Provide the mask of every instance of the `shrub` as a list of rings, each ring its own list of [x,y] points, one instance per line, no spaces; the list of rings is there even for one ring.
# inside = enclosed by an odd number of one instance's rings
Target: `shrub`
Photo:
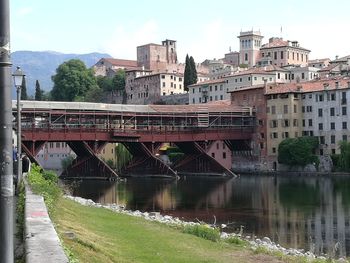
[[[236,236],[230,236],[229,238],[225,239],[225,242],[232,244],[238,245],[240,246],[244,246],[248,244],[248,242]]]
[[[54,209],[54,205],[57,200],[61,195],[61,191],[57,184],[58,179],[57,175],[50,171],[44,171],[38,166],[33,163],[30,172],[28,175],[28,181],[31,187],[33,192],[37,194],[42,195],[44,199],[50,213],[52,213]]]
[[[202,238],[216,242],[217,241],[220,239],[220,231],[216,228],[209,227],[208,225],[186,225],[184,228],[183,232],[186,233],[190,234],[195,235]]]

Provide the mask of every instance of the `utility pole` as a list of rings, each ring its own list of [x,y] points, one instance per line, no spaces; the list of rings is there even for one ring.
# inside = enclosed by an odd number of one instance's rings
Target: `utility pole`
[[[11,75],[10,48],[10,30],[9,7],[9,0],[0,0],[0,106],[1,104],[0,111],[0,263],[14,263],[14,250],[13,233],[14,229],[13,218],[13,197],[14,193],[13,184],[13,160],[12,137],[12,109],[11,90],[12,86]]]

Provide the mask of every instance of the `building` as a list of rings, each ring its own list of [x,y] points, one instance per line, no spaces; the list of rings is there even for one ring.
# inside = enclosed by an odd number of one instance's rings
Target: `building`
[[[301,87],[296,84],[271,84],[266,86],[265,91],[267,119],[266,121],[267,143],[268,169],[278,170],[278,146],[284,139],[291,138],[296,138],[302,135],[302,126],[301,119],[302,121],[301,102]]]
[[[315,136],[319,138],[320,146],[317,153],[321,156],[340,153],[339,146],[339,141],[348,141],[350,133],[349,130],[349,109],[350,104],[347,99],[350,95],[350,79],[347,77],[340,77],[312,81],[301,83],[293,83],[274,85],[267,85],[266,91],[267,107],[267,136],[268,156],[273,169],[278,169],[278,164],[277,160],[279,143],[286,138],[294,138],[302,136]]]
[[[176,46],[176,40],[169,40],[167,39],[163,41],[161,45],[152,43],[140,46],[137,47],[137,65],[153,71],[154,72],[164,72],[168,71],[168,65],[178,65]]]
[[[205,103],[214,101],[230,99],[227,92],[227,88],[225,87],[226,83],[226,79],[221,78],[217,79],[216,79],[200,82],[196,84],[193,84],[188,87],[189,89],[189,104],[194,104]]]
[[[129,69],[137,68],[137,61],[131,60],[118,59],[110,58],[101,58],[93,67],[96,76],[104,76],[113,77],[117,71],[117,70],[122,69],[122,70]]]
[[[252,141],[250,146],[251,150],[247,156],[247,152],[237,152],[233,154],[233,164],[234,170],[243,170],[242,166],[252,171],[259,170],[266,170],[268,161],[267,156],[267,115],[266,110],[265,87],[266,84],[262,85],[257,85],[249,87],[233,90],[229,92],[232,105],[247,107],[245,106],[251,107],[255,110],[256,118],[256,129],[253,135]]]
[[[110,165],[112,165],[115,169],[117,161],[117,156],[115,150],[117,144],[115,143],[107,143],[106,145],[98,155],[101,158]]]
[[[235,67],[238,67],[239,65],[240,57],[240,53],[236,51],[234,52],[230,52],[224,55],[224,59],[223,59],[225,63],[229,64]]]
[[[308,66],[311,67],[317,68],[320,69],[327,67],[330,63],[330,59],[328,58],[323,58],[325,59],[321,59],[309,60],[308,62]]]
[[[261,31],[255,31],[251,30],[253,31],[240,32],[240,35],[238,36],[240,44],[239,60],[239,64],[244,64],[248,66],[248,67],[252,67],[256,65],[258,60],[260,56],[260,49],[262,45],[262,41],[263,37],[260,32]]]
[[[170,95],[175,94],[180,94],[184,93],[183,79],[183,75],[178,73],[153,73],[149,70],[131,70],[126,72],[126,92],[127,104],[152,104],[160,101],[162,96]]]
[[[297,83],[311,81],[319,78],[319,69],[315,67],[296,67],[292,66],[294,67],[284,67],[284,68],[289,70],[290,74],[289,80],[293,83],[293,82]]]
[[[262,59],[268,57],[273,65],[279,66],[281,67],[289,65],[293,65],[308,66],[308,58],[310,50],[300,47],[298,41],[284,41],[283,38],[273,37],[269,39],[269,42],[261,46],[259,55]]]

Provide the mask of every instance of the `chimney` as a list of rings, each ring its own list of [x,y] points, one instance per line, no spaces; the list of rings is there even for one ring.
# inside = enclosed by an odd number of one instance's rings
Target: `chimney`
[[[348,84],[348,88],[350,88],[350,81],[348,81],[347,84]]]
[[[323,83],[324,89],[327,89],[329,85],[329,83]]]
[[[337,54],[335,57],[336,61],[339,57]]]
[[[335,83],[335,88],[338,89],[339,87],[339,82],[337,80]]]

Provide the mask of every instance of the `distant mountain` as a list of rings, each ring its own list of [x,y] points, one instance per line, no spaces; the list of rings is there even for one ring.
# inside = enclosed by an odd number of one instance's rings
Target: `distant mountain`
[[[99,53],[79,54],[65,54],[52,51],[34,52],[36,51],[16,51],[11,54],[11,58],[13,66],[13,72],[19,65],[26,75],[27,95],[35,95],[35,83],[38,79],[42,90],[49,91],[53,88],[53,84],[51,80],[51,76],[55,74],[57,67],[64,62],[73,59],[79,59],[83,61],[87,67],[91,67],[100,59],[106,57],[112,57],[108,54]],[[13,91],[13,96],[15,93]]]

